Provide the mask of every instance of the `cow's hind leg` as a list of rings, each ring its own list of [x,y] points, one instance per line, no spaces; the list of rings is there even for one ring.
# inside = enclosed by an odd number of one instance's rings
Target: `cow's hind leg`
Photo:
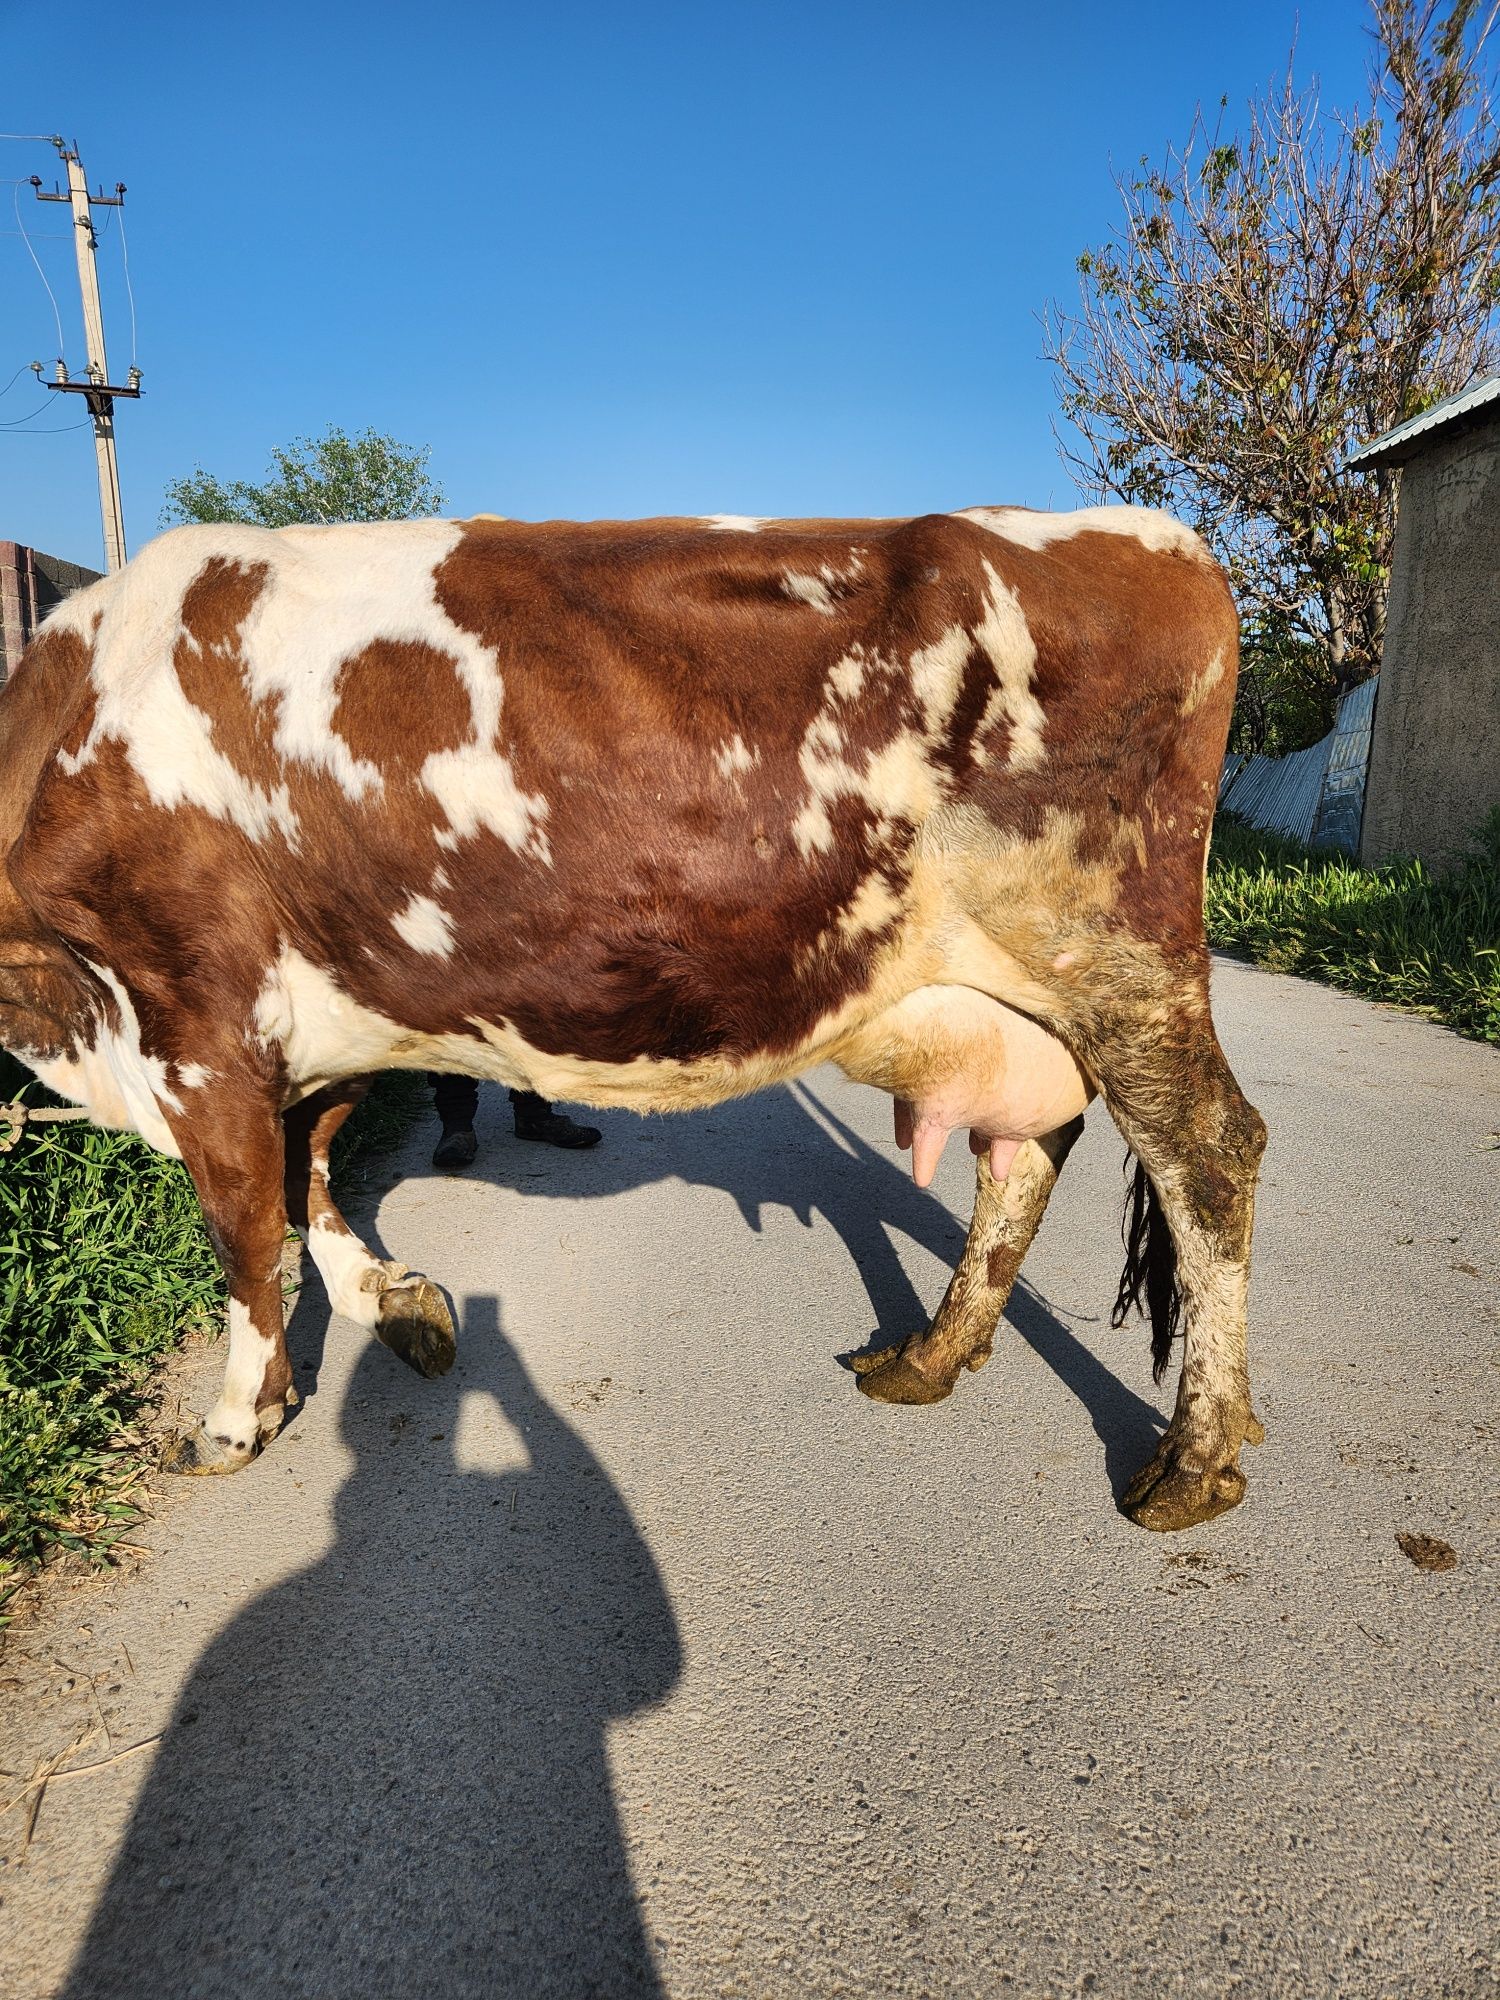
[[[282,1424],[287,1404],[295,1399],[285,1340],[281,1254],[286,1226],[282,1184],[283,1152],[280,1114],[259,1086],[247,1083],[243,1090],[196,1091],[193,1117],[174,1124],[183,1159],[194,1181],[212,1241],[226,1275],[228,1294],[228,1352],[221,1396],[196,1430],[169,1444],[162,1460],[168,1469],[184,1473],[226,1473],[246,1465]]]
[[[1243,1096],[1220,1048],[1209,1015],[1206,973],[1164,1006],[1159,995],[1090,1036],[1087,1058],[1118,1125],[1150,1179],[1149,1209],[1139,1217],[1119,1304],[1145,1293],[1153,1324],[1153,1351],[1158,1379],[1165,1369],[1180,1309],[1184,1354],[1174,1414],[1155,1454],[1125,1490],[1121,1508],[1140,1525],[1157,1530],[1187,1529],[1237,1505],[1247,1485],[1237,1461],[1244,1442],[1260,1443],[1264,1432],[1252,1410],[1246,1348],[1246,1310],[1255,1185],[1265,1141],[1265,1123]]]
[[[396,1262],[377,1258],[350,1228],[333,1199],[329,1179],[329,1156],[333,1138],[368,1089],[369,1078],[333,1085],[308,1097],[285,1114],[286,1200],[289,1218],[306,1244],[335,1311],[365,1327],[420,1374],[436,1378],[453,1365],[456,1349],[452,1318],[440,1289],[427,1278]]]
[[[976,1371],[989,1358],[998,1321],[1063,1164],[1084,1125],[1081,1116],[1041,1140],[1022,1143],[1003,1181],[991,1174],[988,1146],[978,1156],[975,1205],[964,1252],[929,1331],[891,1348],[850,1357],[863,1393],[879,1401],[910,1404],[936,1402],[948,1396],[964,1367]]]

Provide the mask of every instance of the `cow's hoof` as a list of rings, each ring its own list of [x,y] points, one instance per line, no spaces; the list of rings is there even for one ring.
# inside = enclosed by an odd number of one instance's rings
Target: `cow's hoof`
[[[864,1349],[851,1351],[837,1356],[839,1362],[857,1375],[868,1374],[894,1360],[899,1356],[905,1343],[894,1343],[879,1349]]]
[[[1155,1532],[1174,1532],[1197,1526],[1233,1509],[1244,1497],[1247,1480],[1236,1464],[1229,1463],[1203,1471],[1178,1460],[1174,1451],[1162,1450],[1132,1479],[1120,1502],[1121,1511],[1139,1526]]]
[[[431,1379],[447,1374],[456,1357],[455,1329],[447,1304],[439,1288],[426,1278],[414,1276],[381,1292],[375,1336],[423,1377]]]
[[[858,1373],[857,1386],[860,1392],[871,1399],[895,1404],[916,1405],[936,1403],[950,1395],[954,1384],[952,1379],[945,1382],[929,1377],[918,1368],[905,1349],[895,1351],[873,1368]]]
[[[241,1445],[226,1437],[212,1435],[201,1423],[193,1432],[179,1435],[167,1441],[161,1453],[160,1463],[163,1470],[177,1475],[198,1476],[227,1474],[240,1470],[256,1457],[267,1435],[258,1430],[253,1442]]]

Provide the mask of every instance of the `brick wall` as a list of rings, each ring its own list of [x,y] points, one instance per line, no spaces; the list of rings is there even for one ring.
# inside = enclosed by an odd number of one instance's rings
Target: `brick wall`
[[[0,686],[4,682],[37,626],[50,610],[80,587],[98,579],[100,572],[54,557],[15,542],[0,540]]]

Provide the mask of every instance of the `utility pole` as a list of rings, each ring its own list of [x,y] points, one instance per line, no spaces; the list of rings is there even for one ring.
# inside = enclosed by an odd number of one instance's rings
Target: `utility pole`
[[[60,138],[53,138],[68,174],[68,192],[44,192],[39,176],[30,177],[38,200],[70,203],[74,220],[76,253],[87,355],[87,379],[74,382],[61,358],[57,365],[57,379],[45,385],[50,390],[84,394],[93,422],[97,460],[106,569],[111,573],[119,570],[127,559],[115,443],[113,404],[116,397],[140,398],[140,370],[132,365],[126,386],[110,384],[95,256],[97,244],[92,218],[92,205],[124,207],[125,184],[117,184],[113,198],[100,191],[91,196],[79,154]]]

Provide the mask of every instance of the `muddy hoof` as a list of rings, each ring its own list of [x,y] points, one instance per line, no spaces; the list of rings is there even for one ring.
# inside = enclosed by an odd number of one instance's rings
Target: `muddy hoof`
[[[857,1375],[866,1375],[898,1358],[905,1343],[894,1343],[878,1349],[868,1348],[846,1352],[837,1357],[839,1363]]]
[[[381,1292],[378,1322],[375,1328],[376,1337],[417,1372],[429,1379],[447,1374],[456,1357],[455,1331],[446,1301],[437,1286],[428,1279],[414,1276]]]
[[[1178,1461],[1174,1455],[1158,1455],[1132,1480],[1120,1502],[1121,1511],[1138,1525],[1154,1532],[1173,1532],[1200,1525],[1232,1509],[1243,1499],[1247,1484],[1245,1476],[1233,1463],[1202,1472]]]
[[[953,1383],[936,1381],[923,1374],[904,1350],[899,1350],[870,1370],[858,1374],[857,1386],[860,1392],[871,1399],[896,1404],[916,1405],[940,1402],[952,1393]]]
[[[265,1439],[263,1433],[258,1433],[252,1444],[241,1446],[226,1438],[212,1435],[200,1424],[193,1432],[179,1435],[167,1441],[161,1452],[160,1463],[163,1470],[179,1475],[196,1476],[228,1474],[243,1468],[257,1455]]]

